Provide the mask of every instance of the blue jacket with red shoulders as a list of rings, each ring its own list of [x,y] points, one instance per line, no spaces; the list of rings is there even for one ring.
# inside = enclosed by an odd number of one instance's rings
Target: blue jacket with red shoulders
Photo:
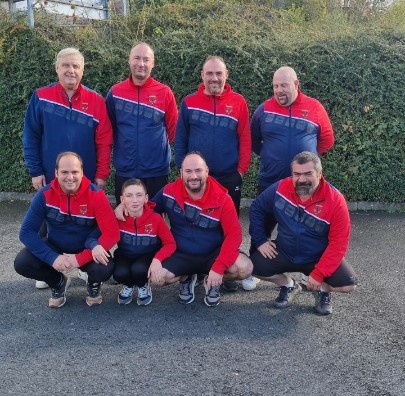
[[[298,90],[298,95],[295,101],[289,106],[281,106],[274,97],[267,100],[256,109],[251,120],[252,148],[255,153],[260,156],[259,188],[263,189],[280,180],[291,175],[291,162],[295,155],[303,151],[309,151],[320,155],[329,150],[334,145],[334,135],[331,123],[326,110],[318,100],[307,96]]]
[[[248,107],[243,96],[233,91],[229,84],[225,84],[223,93],[217,96],[204,93],[204,84],[200,84],[197,92],[188,96],[183,100],[177,125],[175,141],[175,158],[177,167],[180,168],[185,155],[193,150],[201,153],[206,161],[212,175],[216,177],[231,174],[237,171],[242,175],[246,173],[250,165],[251,151],[251,142]]]
[[[178,113],[177,106],[173,93],[169,87],[149,77],[143,86],[134,85],[131,77],[113,86],[108,93],[106,99],[108,111],[114,131],[113,161],[117,175],[129,178],[148,178],[168,175],[171,156],[169,143],[173,143]]]
[[[84,176],[79,189],[75,194],[66,194],[61,188],[59,182],[55,179],[36,193],[29,209],[24,218],[20,231],[20,240],[37,258],[51,266],[61,253],[71,253],[75,255],[80,267],[92,260],[92,251],[85,248],[85,242],[89,235],[98,227],[101,232],[99,243],[107,250],[111,249],[119,239],[119,230],[115,216],[107,197],[103,191],[93,184]],[[46,221],[49,245],[42,239],[38,233],[44,221]]]
[[[57,82],[45,87],[39,88],[32,95],[26,111],[24,123],[23,138],[24,158],[31,177],[45,175],[47,184],[55,177],[55,165],[57,154],[66,151],[72,151],[80,155],[83,161],[84,174],[92,181],[96,178],[104,180],[108,178],[110,171],[111,148],[113,135],[110,121],[108,117],[104,99],[94,91],[80,84],[70,100],[61,84]]]
[[[220,247],[220,252],[211,269],[221,275],[237,260],[242,239],[242,229],[232,200],[225,189],[212,177],[208,176],[206,189],[202,198],[195,201],[190,198],[184,186],[182,179],[178,179],[174,182],[167,185],[154,196],[153,200],[156,204],[156,211],[167,214],[170,222],[171,229],[179,251],[191,255],[206,255]]]
[[[311,274],[314,279],[320,282],[334,273],[342,261],[348,249],[350,234],[350,219],[347,205],[343,195],[322,177],[319,185],[311,199],[303,202],[295,191],[292,178],[288,177],[274,184],[269,187],[255,199],[250,208],[250,235],[255,246],[260,246],[267,241],[264,222],[265,214],[272,216],[278,222],[278,234],[275,242],[278,250],[285,254],[297,267],[297,272],[301,272],[298,266],[312,262],[317,262]]]

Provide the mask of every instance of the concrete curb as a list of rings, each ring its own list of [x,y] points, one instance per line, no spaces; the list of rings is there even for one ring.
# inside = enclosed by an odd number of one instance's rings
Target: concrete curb
[[[348,207],[351,212],[364,211],[376,211],[399,212],[405,213],[405,203],[388,203],[372,202],[360,201],[358,202],[348,202]],[[22,201],[30,201],[34,195],[34,193],[3,192],[0,192],[0,201],[13,201],[17,200]],[[253,200],[248,198],[241,198],[241,208],[249,208]],[[109,195],[108,197],[111,203],[115,203],[115,196]]]

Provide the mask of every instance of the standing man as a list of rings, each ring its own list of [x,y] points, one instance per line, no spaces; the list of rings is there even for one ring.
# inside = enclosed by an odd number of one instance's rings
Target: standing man
[[[28,105],[25,116],[23,134],[23,145],[25,162],[31,176],[33,187],[37,190],[51,182],[54,176],[54,167],[56,158],[59,153],[69,150],[78,153],[83,159],[84,174],[99,187],[103,188],[109,175],[110,167],[111,148],[113,135],[110,121],[108,117],[104,99],[94,91],[81,84],[84,70],[84,58],[80,51],[74,48],[65,48],[58,53],[56,59],[56,71],[59,81],[48,86],[37,89],[33,94]],[[48,288],[46,283],[37,281],[36,288]],[[79,270],[79,276],[83,275]]]
[[[292,299],[301,288],[286,272],[300,272],[308,276],[307,289],[312,290],[316,300],[315,310],[322,315],[332,314],[331,292],[351,292],[355,290],[356,284],[354,271],[344,258],[348,248],[350,233],[350,218],[346,202],[342,194],[323,179],[321,162],[318,156],[311,152],[303,152],[296,155],[291,164],[292,176],[275,183],[258,196],[250,208],[250,233],[253,243],[258,248],[250,255],[254,266],[253,274],[263,280],[272,282],[280,287],[280,292],[274,303],[277,308],[284,308],[290,305]],[[275,241],[269,240],[266,231],[266,216],[273,218],[278,224],[278,234]]]
[[[188,96],[183,100],[177,125],[175,143],[175,156],[177,167],[180,168],[186,154],[192,151],[199,151],[205,159],[210,171],[210,175],[226,188],[233,201],[238,215],[240,206],[242,178],[249,168],[251,153],[251,142],[248,107],[244,97],[233,91],[227,80],[229,74],[223,59],[218,56],[209,56],[204,63],[201,74],[202,80],[197,92]]]
[[[234,205],[226,190],[213,178],[208,175],[208,167],[200,153],[192,152],[184,158],[179,177],[176,181],[165,186],[153,199],[157,204],[155,210],[166,213],[170,222],[171,230],[177,245],[175,253],[164,261],[157,277],[151,280],[157,285],[170,284],[180,281],[179,302],[183,304],[188,304],[194,301],[195,296],[194,289],[198,273],[208,273],[203,282],[205,291],[204,303],[208,306],[217,306],[220,301],[220,295],[219,288],[224,279],[243,279],[250,275],[253,265],[247,256],[239,252],[239,248],[242,241],[242,231]]]
[[[129,55],[130,74],[129,78],[113,86],[107,94],[107,108],[113,126],[114,134],[113,162],[116,170],[115,181],[115,195],[117,204],[119,204],[123,182],[132,178],[142,179],[151,198],[167,183],[170,167],[171,154],[169,143],[173,143],[178,113],[173,93],[169,87],[153,79],[151,73],[154,66],[154,51],[147,43],[139,43],[132,48]]]
[[[109,279],[113,271],[113,263],[108,252],[119,239],[119,229],[111,206],[104,192],[94,185],[83,174],[83,164],[81,159],[75,152],[63,152],[57,156],[55,171],[55,179],[37,192],[23,221],[20,232],[20,240],[26,246],[17,256],[14,263],[16,272],[25,277],[45,281],[52,288],[52,294],[48,305],[53,308],[58,308],[64,305],[66,301],[66,290],[69,283],[65,273],[79,267],[88,274],[87,294],[86,301],[87,305],[91,306],[102,302],[102,297],[100,293],[101,283]],[[91,250],[85,249],[85,242],[96,229],[100,230],[101,235],[95,243]],[[39,229],[45,221],[48,229],[47,239],[40,238]]]
[[[260,168],[258,190],[259,194],[272,184],[290,175],[290,165],[294,156],[303,151],[308,151],[321,155],[330,149],[334,143],[334,135],[331,123],[326,110],[319,101],[303,94],[299,89],[299,82],[295,71],[290,67],[285,66],[278,69],[273,75],[273,88],[274,96],[263,103],[255,110],[251,123],[252,148],[255,153],[260,156]]]

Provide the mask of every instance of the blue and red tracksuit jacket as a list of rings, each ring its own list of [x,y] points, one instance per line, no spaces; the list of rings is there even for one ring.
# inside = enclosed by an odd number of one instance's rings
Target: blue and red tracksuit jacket
[[[32,95],[26,111],[24,123],[23,138],[24,158],[31,177],[44,175],[48,184],[55,177],[55,165],[57,154],[66,151],[72,151],[80,155],[83,161],[84,174],[92,181],[96,178],[107,180],[110,170],[111,149],[113,134],[104,99],[94,91],[80,84],[70,100],[61,84],[59,82],[37,89]]]
[[[173,93],[169,87],[149,77],[143,86],[134,85],[131,77],[113,86],[108,93],[106,99],[108,111],[112,124],[114,132],[113,162],[118,176],[130,178],[147,178],[169,175],[171,155],[169,143],[173,143],[178,113],[176,103]]]
[[[334,135],[331,123],[326,110],[318,100],[308,97],[298,90],[298,95],[295,101],[289,106],[280,106],[274,97],[267,100],[257,108],[253,115],[251,122],[252,148],[255,153],[260,156],[259,188],[263,189],[278,181],[291,175],[291,162],[295,155],[303,151],[309,151],[321,155],[332,147],[334,143]]]
[[[154,196],[153,201],[157,203],[155,210],[161,213],[165,212],[168,216],[172,233],[176,242],[178,251],[191,255],[206,255],[212,253],[215,249],[220,248],[220,252],[211,269],[221,275],[237,260],[242,239],[242,229],[233,203],[226,190],[216,180],[209,176],[207,180],[207,186],[202,198],[196,201],[190,199],[184,186],[183,180],[179,178],[174,182],[167,185]]]
[[[312,262],[317,262],[310,275],[316,280],[320,282],[334,273],[342,261],[348,249],[350,234],[350,219],[347,204],[343,195],[322,177],[319,185],[311,199],[303,202],[296,193],[291,177],[282,180],[269,187],[255,199],[250,208],[250,235],[255,246],[260,246],[267,241],[264,223],[266,214],[272,217],[278,222],[278,234],[275,242],[278,250],[287,256],[293,264],[297,264],[297,272],[301,272],[298,266]]]
[[[102,231],[98,241],[107,251],[113,247],[119,239],[119,230],[115,216],[107,197],[103,191],[93,184],[84,176],[79,190],[74,194],[65,194],[56,179],[37,192],[33,199],[30,207],[24,218],[20,231],[20,239],[30,252],[40,260],[51,266],[61,253],[71,253],[75,255],[80,267],[92,260],[92,251],[85,248],[85,243],[90,234],[98,227]],[[46,220],[49,245],[42,239],[38,233],[44,221]]]
[[[237,171],[242,175],[246,173],[250,165],[251,151],[251,142],[248,107],[244,97],[233,91],[229,84],[225,84],[224,92],[217,96],[204,94],[204,84],[200,84],[197,92],[186,97],[182,103],[176,130],[175,145],[175,158],[177,167],[180,168],[185,155],[193,150],[201,153],[205,159],[210,170],[210,174],[216,177],[231,174]]]
[[[135,259],[143,255],[151,253],[155,253],[154,257],[161,262],[172,255],[176,249],[176,243],[172,234],[162,216],[152,211],[156,204],[150,201],[145,203],[141,217],[133,217],[124,215],[125,221],[117,220],[120,232],[120,239],[118,243],[118,247],[113,254],[126,257],[130,259]],[[92,249],[99,243],[97,239],[89,238],[86,242],[86,247]]]

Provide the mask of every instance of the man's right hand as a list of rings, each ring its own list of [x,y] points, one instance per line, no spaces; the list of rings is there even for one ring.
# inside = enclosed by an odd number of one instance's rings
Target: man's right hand
[[[71,270],[72,268],[67,257],[63,255],[59,255],[56,259],[52,265],[53,268],[59,272],[63,272]]]
[[[278,253],[276,249],[276,244],[272,241],[269,240],[257,248],[257,250],[261,253],[263,257],[271,259],[275,258]]]
[[[46,185],[45,175],[40,175],[40,176],[34,177],[32,177],[32,184],[35,190],[39,190],[41,188]]]

